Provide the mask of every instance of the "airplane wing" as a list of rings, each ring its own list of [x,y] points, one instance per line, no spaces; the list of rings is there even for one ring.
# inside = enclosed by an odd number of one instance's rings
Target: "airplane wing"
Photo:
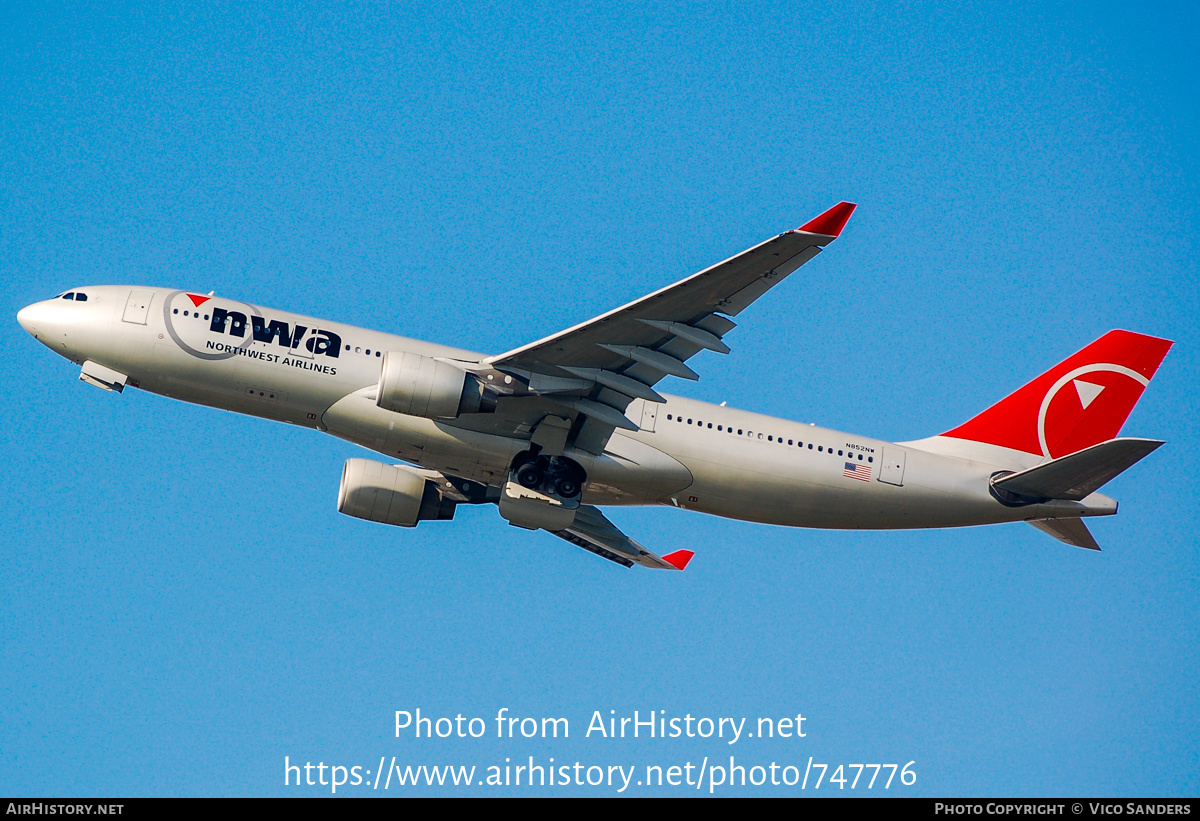
[[[652,553],[618,529],[598,508],[590,505],[580,505],[571,526],[563,530],[553,531],[554,535],[595,554],[628,568],[635,564],[656,569],[684,570],[694,554],[691,550],[679,550],[661,557]]]
[[[842,231],[856,205],[843,201],[799,228],[783,233],[676,283],[584,323],[484,361],[481,366],[516,378],[527,390],[521,395],[502,397],[490,419],[466,417],[455,424],[515,426],[515,431],[529,431],[543,417],[556,414],[571,421],[567,442],[599,455],[615,428],[638,430],[624,412],[636,398],[652,403],[665,401],[652,387],[667,374],[692,380],[699,377],[685,362],[702,349],[728,354],[729,349],[721,338],[737,325],[730,319],[818,253]]]
[[[660,557],[626,535],[595,506],[582,504],[577,510],[573,521],[567,528],[551,532],[562,539],[608,560],[628,568],[635,564],[655,569],[684,570],[694,555],[694,551],[678,550]],[[435,483],[444,497],[456,504],[477,504],[495,501],[488,496],[488,488],[478,483],[434,470],[405,465],[404,469],[418,474]]]

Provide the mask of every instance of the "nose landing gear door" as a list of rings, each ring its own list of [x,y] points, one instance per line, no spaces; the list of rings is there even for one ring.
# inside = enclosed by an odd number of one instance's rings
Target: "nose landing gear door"
[[[123,321],[128,323],[146,325],[148,314],[153,297],[153,292],[146,290],[132,290],[127,300],[123,316]]]

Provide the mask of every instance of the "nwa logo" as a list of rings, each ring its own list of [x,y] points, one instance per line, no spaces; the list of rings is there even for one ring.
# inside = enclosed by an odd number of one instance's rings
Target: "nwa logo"
[[[338,358],[342,343],[340,336],[334,332],[264,317],[261,309],[251,304],[222,299],[223,307],[218,307],[212,296],[179,291],[166,294],[162,308],[165,331],[178,348],[193,357],[208,361],[219,361],[243,357],[326,372],[327,365],[313,366],[316,358]]]
[[[293,326],[288,322],[255,315],[248,316],[242,312],[213,307],[209,331],[241,338],[246,338],[248,321],[254,342],[270,343],[275,342],[289,350],[298,350],[303,343],[303,348],[312,354],[338,358],[342,343],[340,336],[328,330],[314,330],[305,338],[310,329],[300,324]]]

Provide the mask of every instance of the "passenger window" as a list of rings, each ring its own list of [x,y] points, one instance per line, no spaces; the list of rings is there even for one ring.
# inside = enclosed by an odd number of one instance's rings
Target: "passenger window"
[[[743,429],[738,429],[737,433],[738,435],[742,435],[743,433]]]
[[[863,457],[861,453],[857,455],[857,459],[860,461],[864,460],[863,459]]]
[[[758,439],[761,440],[763,438],[763,434],[759,433],[758,435]]]
[[[793,440],[789,439],[788,442],[788,444],[789,446],[793,444]]]
[[[707,424],[707,428],[712,429],[713,426],[711,422]]]
[[[769,435],[768,437],[768,441],[773,441],[773,437]]]
[[[693,419],[689,418],[687,421],[687,422],[689,425],[693,424]]]
[[[873,462],[873,457],[868,457],[868,462]]]
[[[668,414],[667,417],[667,418],[670,422],[673,418],[671,414]]]
[[[812,448],[813,450],[813,444],[809,443],[807,447],[811,450]]]
[[[718,431],[722,431],[723,429],[724,428],[720,425],[718,425],[717,428]]]
[[[843,455],[843,452],[840,448],[838,451],[838,455],[841,456]]]
[[[819,452],[823,452],[823,446],[818,446],[818,450]]]

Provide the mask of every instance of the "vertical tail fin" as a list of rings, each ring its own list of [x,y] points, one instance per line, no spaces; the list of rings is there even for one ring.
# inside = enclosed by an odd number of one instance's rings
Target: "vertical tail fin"
[[[1166,340],[1122,330],[1113,330],[973,418],[941,436],[1004,447],[1040,457],[1058,458],[1115,438],[1173,343]]]

